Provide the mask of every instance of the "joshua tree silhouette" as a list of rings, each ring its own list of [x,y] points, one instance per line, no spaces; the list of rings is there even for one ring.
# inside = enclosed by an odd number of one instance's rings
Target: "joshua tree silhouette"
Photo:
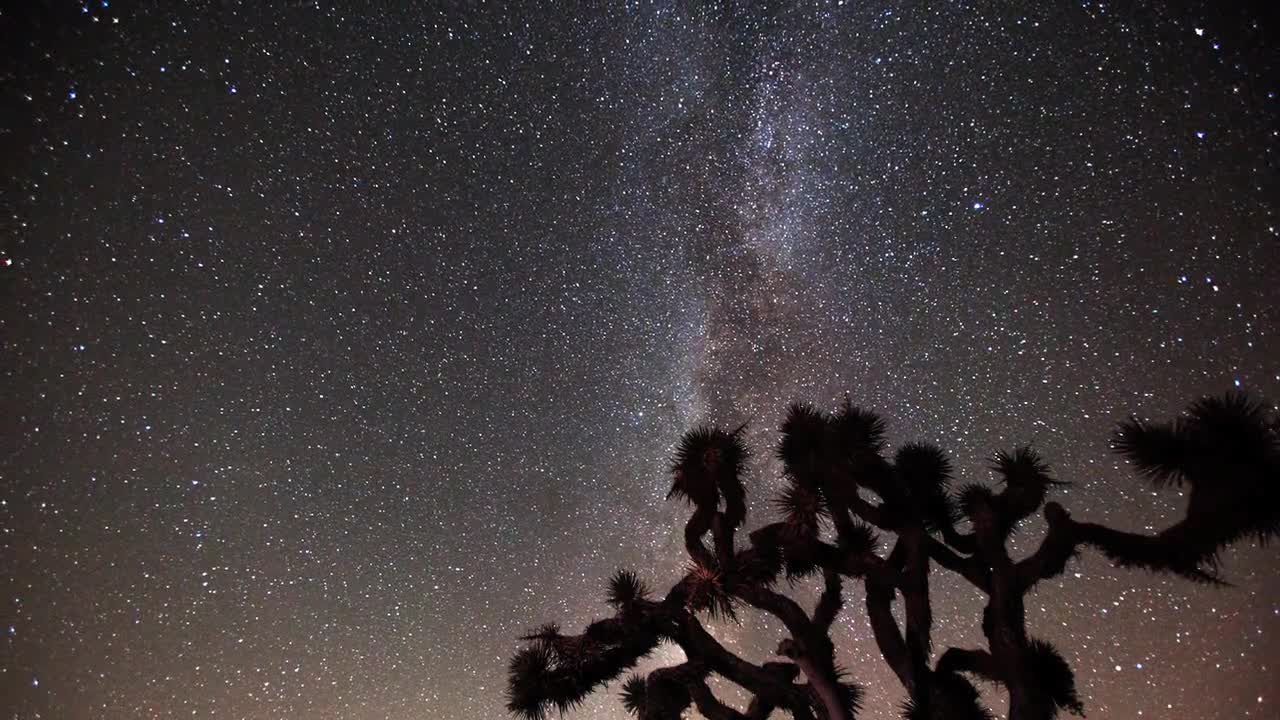
[[[863,696],[837,664],[829,629],[844,607],[844,583],[862,581],[868,618],[880,652],[908,693],[903,716],[909,719],[991,719],[969,677],[991,680],[1009,694],[1009,720],[1048,720],[1062,711],[1083,715],[1070,666],[1052,645],[1028,635],[1024,606],[1025,594],[1040,581],[1059,575],[1081,546],[1098,547],[1114,564],[1176,574],[1197,582],[1220,584],[1218,551],[1244,538],[1265,542],[1280,532],[1280,424],[1254,400],[1235,394],[1197,401],[1177,420],[1155,425],[1130,418],[1115,431],[1112,447],[1158,488],[1186,485],[1189,498],[1185,518],[1154,536],[1137,535],[1074,519],[1060,504],[1045,500],[1056,485],[1047,465],[1030,447],[995,454],[992,467],[1002,487],[968,484],[953,491],[951,462],[941,450],[928,444],[907,444],[886,458],[884,420],[847,402],[831,414],[803,404],[789,407],[777,452],[788,485],[775,502],[781,519],[738,538],[746,513],[742,474],[748,453],[742,434],[705,426],[684,434],[675,453],[670,494],[693,507],[683,535],[690,564],[684,576],[662,597],[654,597],[636,574],[623,569],[610,578],[607,599],[616,613],[568,636],[552,624],[526,636],[509,669],[508,708],[518,717],[539,720],[555,709],[564,712],[624,672],[665,640],[681,646],[688,661],[624,681],[622,704],[642,720],[677,719],[691,704],[710,720],[760,720],[781,709],[799,720],[854,718]],[[929,575],[934,564],[963,577],[988,597],[981,621],[987,648],[948,648],[932,663]],[[786,627],[775,661],[754,664],[732,653],[707,632],[699,617],[732,617],[744,605],[772,614]],[[1048,526],[1037,550],[1020,561],[1011,558],[1007,542],[1017,525],[1042,508]],[[811,611],[775,588],[780,578],[797,579],[821,574],[824,588]],[[752,697],[744,713],[715,698],[707,681],[712,673],[739,685]],[[881,557],[877,533],[893,534],[892,550]],[[902,597],[904,623],[900,627],[890,607]]]

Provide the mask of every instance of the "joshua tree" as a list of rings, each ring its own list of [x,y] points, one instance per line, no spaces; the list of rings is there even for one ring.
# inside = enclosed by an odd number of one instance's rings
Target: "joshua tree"
[[[684,576],[662,597],[652,595],[637,575],[623,569],[610,579],[607,600],[616,613],[568,636],[553,624],[531,633],[510,663],[508,707],[516,716],[539,720],[551,710],[566,711],[634,665],[663,641],[678,644],[688,661],[624,681],[623,705],[642,720],[677,719],[691,704],[710,720],[763,720],[779,709],[798,719],[852,720],[863,697],[837,664],[829,629],[843,608],[846,582],[862,582],[868,618],[880,653],[908,692],[903,714],[909,720],[991,718],[969,678],[993,681],[1009,694],[1009,720],[1048,720],[1062,711],[1083,714],[1070,666],[1052,646],[1027,634],[1024,597],[1038,582],[1059,575],[1081,546],[1097,547],[1115,564],[1180,575],[1193,581],[1220,584],[1217,552],[1243,538],[1263,542],[1280,533],[1280,436],[1276,419],[1243,395],[1201,399],[1175,421],[1151,425],[1132,418],[1115,431],[1112,447],[1157,487],[1187,486],[1189,498],[1185,518],[1154,536],[1137,535],[1074,519],[1060,504],[1045,499],[1058,484],[1046,464],[1030,447],[996,454],[992,466],[1001,487],[968,484],[953,491],[951,462],[938,447],[910,443],[886,458],[883,420],[848,403],[831,414],[800,404],[788,409],[777,451],[787,485],[775,502],[781,519],[738,538],[747,513],[742,475],[748,452],[742,432],[703,427],[684,434],[675,453],[670,494],[693,507],[683,535],[690,563]],[[960,575],[988,597],[981,621],[987,648],[945,650],[932,662],[930,572],[935,565]],[[755,664],[730,652],[703,628],[701,616],[733,618],[744,605],[772,614],[786,627],[774,661]],[[1007,543],[1017,526],[1042,508],[1048,527],[1037,550],[1020,561],[1011,557]],[[811,610],[779,591],[779,580],[820,576],[823,590]],[[712,673],[739,685],[752,697],[744,713],[716,699],[706,682]],[[894,537],[888,555],[877,554],[880,533]],[[890,607],[901,596],[904,622],[900,627]]]

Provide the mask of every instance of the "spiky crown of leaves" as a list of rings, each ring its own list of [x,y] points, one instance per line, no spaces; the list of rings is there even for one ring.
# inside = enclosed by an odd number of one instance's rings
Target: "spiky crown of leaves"
[[[806,403],[792,403],[781,426],[782,437],[776,454],[788,472],[802,478],[813,472],[816,468],[833,463],[846,462],[868,454],[878,455],[883,449],[886,430],[885,422],[876,414],[853,405],[847,400],[836,413],[827,414]]]
[[[825,413],[808,404],[797,403],[790,405],[781,427],[781,438],[776,453],[783,466],[784,473],[795,489],[782,498],[783,511],[791,515],[790,519],[803,525],[819,518],[806,509],[815,499],[822,505],[838,504],[848,500],[848,494],[855,491],[856,485],[887,467],[881,455],[884,446],[885,424],[878,415],[854,406],[847,400],[836,413]]]
[[[1187,484],[1192,487],[1185,520],[1161,534],[1167,539],[1177,539],[1177,549],[1200,562],[1214,562],[1216,551],[1250,535],[1263,544],[1280,534],[1280,417],[1243,393],[1230,393],[1222,397],[1205,397],[1194,403],[1182,417],[1166,423],[1146,423],[1134,417],[1120,424],[1113,435],[1112,447],[1157,488]]]
[[[712,619],[722,618],[737,622],[737,617],[730,589],[726,586],[727,576],[721,569],[694,561],[686,569],[684,581],[686,588],[686,603],[690,610],[697,612],[706,611]]]
[[[1186,481],[1196,482],[1209,469],[1246,464],[1275,469],[1280,452],[1280,437],[1277,433],[1277,417],[1270,417],[1264,405],[1240,393],[1230,393],[1223,397],[1205,397],[1194,403],[1183,416],[1170,422],[1147,423],[1134,416],[1119,424],[1112,437],[1112,449],[1130,462],[1138,473],[1152,481],[1157,488]]]
[[[624,612],[635,607],[638,603],[649,600],[649,590],[645,583],[633,572],[629,570],[623,569],[618,571],[609,579],[607,602],[616,609]]]
[[[681,498],[699,508],[714,510],[723,496],[728,504],[742,504],[745,494],[740,474],[750,453],[743,439],[744,425],[731,433],[714,426],[701,426],[683,435],[676,449],[671,468],[673,484],[667,496]]]
[[[898,450],[894,458],[894,473],[899,501],[906,505],[904,511],[922,520],[929,531],[939,531],[945,526],[952,525],[959,517],[959,513],[949,493],[953,474],[951,461],[941,449],[928,443],[908,443]]]
[[[1028,664],[1037,683],[1048,695],[1058,709],[1083,717],[1084,707],[1078,696],[1075,684],[1074,674],[1067,662],[1051,643],[1037,639],[1032,639],[1027,648]]]
[[[902,714],[905,720],[995,720],[994,715],[982,704],[979,692],[967,679],[955,672],[936,672],[931,675],[930,690],[928,696],[905,700],[902,707]]]
[[[1017,448],[1011,452],[1004,450],[997,451],[993,457],[990,467],[996,472],[1003,484],[1012,488],[1023,488],[1030,489],[1043,488],[1054,485],[1066,485],[1070,483],[1053,479],[1050,474],[1050,466],[1039,454],[1028,445]]]

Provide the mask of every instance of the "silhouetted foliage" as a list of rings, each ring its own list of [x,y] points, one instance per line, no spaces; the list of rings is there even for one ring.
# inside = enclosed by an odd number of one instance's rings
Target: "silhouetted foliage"
[[[954,490],[952,462],[939,447],[909,443],[886,459],[884,421],[847,401],[832,414],[801,403],[787,408],[777,452],[787,484],[772,505],[782,518],[753,530],[741,545],[736,536],[747,515],[742,475],[749,453],[741,432],[702,427],[685,434],[674,453],[671,493],[694,507],[683,533],[690,564],[663,598],[654,597],[636,573],[622,569],[609,580],[606,599],[616,615],[591,623],[581,635],[567,636],[553,623],[527,635],[510,664],[508,707],[514,715],[536,720],[572,708],[665,642],[678,644],[689,661],[628,678],[621,687],[623,707],[642,720],[673,720],[692,706],[710,720],[762,720],[781,710],[800,720],[850,720],[863,702],[862,691],[836,663],[830,630],[845,606],[845,582],[861,582],[867,617],[878,649],[909,695],[901,714],[909,720],[991,720],[970,677],[999,685],[1009,696],[1009,720],[1051,720],[1063,712],[1084,716],[1072,668],[1052,645],[1027,634],[1024,597],[1038,582],[1060,575],[1082,546],[1098,547],[1112,562],[1219,584],[1218,552],[1245,538],[1263,543],[1280,533],[1280,443],[1276,418],[1243,394],[1199,400],[1180,418],[1156,425],[1131,418],[1120,425],[1113,438],[1114,449],[1158,488],[1179,487],[1189,492],[1185,517],[1157,535],[1134,534],[1075,519],[1048,495],[1065,483],[1052,477],[1049,465],[1029,447],[995,453],[991,467],[999,486],[969,483]],[[935,565],[961,576],[988,597],[980,622],[987,648],[948,648],[934,658],[929,577]],[[787,629],[775,652],[783,659],[756,664],[731,652],[706,631],[699,617],[735,619],[743,607],[770,613]],[[1009,554],[1008,539],[1026,519],[1042,509],[1048,527],[1036,552],[1016,562]],[[779,579],[796,582],[819,576],[823,585],[812,611],[778,590]],[[752,699],[744,711],[717,700],[706,681],[713,674],[741,686]],[[882,533],[894,539],[887,555],[877,553]],[[901,625],[891,609],[899,598],[903,604]]]
[[[637,603],[647,600],[649,595],[649,590],[636,574],[628,570],[620,570],[611,578],[607,602],[611,605],[623,612],[635,607]]]

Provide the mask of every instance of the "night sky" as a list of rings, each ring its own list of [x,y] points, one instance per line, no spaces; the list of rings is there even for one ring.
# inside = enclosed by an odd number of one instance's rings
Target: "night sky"
[[[681,432],[701,420],[748,428],[756,452],[748,527],[765,523],[779,475],[771,451],[786,402],[805,399],[829,408],[845,396],[886,415],[894,442],[928,439],[951,451],[964,479],[988,480],[987,456],[1032,441],[1070,488],[1057,496],[1078,518],[1155,531],[1180,513],[1177,493],[1155,494],[1107,451],[1109,428],[1130,413],[1165,419],[1197,396],[1241,387],[1280,399],[1280,91],[1274,21],[1240,12],[1169,10],[1164,3],[806,3],[802,9],[702,10],[615,1],[605,9],[385,8],[310,2],[40,2],[6,4],[0,20],[0,701],[11,718],[501,719],[507,662],[522,631],[554,619],[571,631],[605,614],[604,579],[626,566],[663,591],[679,577],[684,508],[666,501],[668,457]],[[1280,588],[1275,547],[1229,552],[1226,590],[1110,566],[1093,551],[1027,599],[1030,632],[1056,642],[1074,667],[1090,719],[1278,717]],[[875,648],[856,587],[837,633],[841,660],[868,690],[864,719],[894,718],[903,693]],[[980,644],[980,594],[941,571],[933,575],[937,647]],[[758,663],[781,638],[779,624],[753,613],[714,632]],[[577,718],[623,718],[614,687],[590,699]],[[1014,548],[1033,548],[1044,525],[1032,522]],[[679,662],[679,650],[664,647],[645,667]]]

